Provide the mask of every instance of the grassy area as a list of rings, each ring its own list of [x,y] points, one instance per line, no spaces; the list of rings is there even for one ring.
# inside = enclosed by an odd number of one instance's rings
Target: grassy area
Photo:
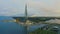
[[[34,31],[29,33],[30,34],[57,34],[57,32],[52,31],[48,30],[44,30],[38,29]]]

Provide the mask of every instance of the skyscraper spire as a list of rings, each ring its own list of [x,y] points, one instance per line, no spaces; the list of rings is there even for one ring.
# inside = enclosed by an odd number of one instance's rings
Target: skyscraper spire
[[[27,11],[27,4],[25,4],[25,14],[26,22],[28,18]]]
[[[27,18],[27,4],[25,4],[25,15]]]

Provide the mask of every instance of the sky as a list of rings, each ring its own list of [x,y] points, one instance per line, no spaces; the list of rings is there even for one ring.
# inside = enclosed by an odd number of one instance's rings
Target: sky
[[[27,4],[28,17],[29,16],[47,16],[60,17],[60,0],[0,0],[0,16],[24,16],[25,8],[25,4]]]

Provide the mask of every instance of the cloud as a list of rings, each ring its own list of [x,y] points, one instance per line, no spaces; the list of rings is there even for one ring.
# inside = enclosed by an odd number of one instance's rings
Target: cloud
[[[5,0],[0,0],[0,16],[3,16],[1,15],[6,16],[15,16],[20,14],[24,14],[25,8],[25,3],[27,3],[28,7],[28,15],[32,15],[43,16],[60,16],[60,0],[27,0],[29,1],[25,0],[7,0],[3,1]]]
[[[0,0],[0,16],[16,16],[17,15],[25,13],[24,12],[24,7],[25,1],[23,0]]]
[[[0,16],[4,15],[2,16],[15,16],[19,14],[23,14],[24,11],[21,12],[21,8],[19,11],[17,8],[5,8],[1,10],[0,15]]]
[[[47,0],[43,1],[45,0],[37,1],[32,1],[34,0],[30,1],[28,6],[30,7],[28,8],[32,8],[38,11],[37,12],[38,14],[36,15],[41,16],[43,16],[41,15],[46,16],[60,16],[60,0]],[[43,12],[43,13],[42,14],[42,12]],[[39,15],[39,13],[40,13],[40,14]]]

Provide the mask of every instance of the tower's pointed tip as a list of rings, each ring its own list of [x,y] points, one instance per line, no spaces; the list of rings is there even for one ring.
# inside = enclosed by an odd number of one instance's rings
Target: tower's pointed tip
[[[27,18],[27,2],[25,5],[25,15]]]

